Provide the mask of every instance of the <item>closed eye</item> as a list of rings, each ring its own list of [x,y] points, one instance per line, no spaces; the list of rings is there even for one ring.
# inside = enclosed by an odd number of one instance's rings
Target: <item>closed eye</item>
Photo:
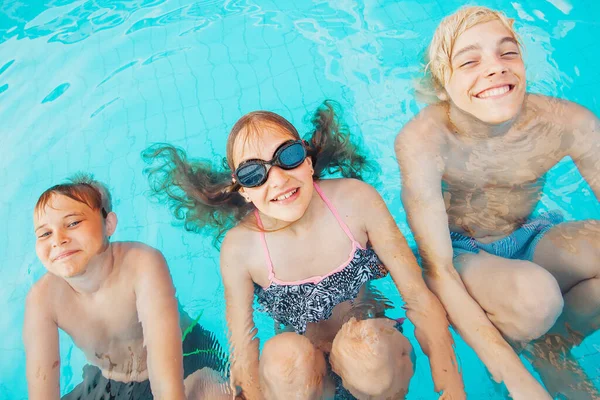
[[[460,65],[461,68],[468,65],[475,63],[475,61],[468,61]]]
[[[502,56],[513,55],[517,56],[518,55],[520,54],[517,52],[512,51],[510,52],[506,52],[502,54]]]

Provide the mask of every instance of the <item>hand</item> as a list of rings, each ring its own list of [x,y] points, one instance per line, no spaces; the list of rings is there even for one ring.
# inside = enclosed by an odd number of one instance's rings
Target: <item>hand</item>
[[[197,370],[186,378],[184,382],[186,390],[186,400],[199,400],[208,398],[218,400],[230,400],[232,395],[227,383],[219,373],[209,368],[202,368],[201,370]]]
[[[247,400],[247,399],[241,387],[237,386],[236,389],[236,393],[234,399],[237,400]]]
[[[456,387],[452,387],[445,390],[442,394],[439,399],[442,400],[466,400],[466,396],[463,385],[457,385]]]

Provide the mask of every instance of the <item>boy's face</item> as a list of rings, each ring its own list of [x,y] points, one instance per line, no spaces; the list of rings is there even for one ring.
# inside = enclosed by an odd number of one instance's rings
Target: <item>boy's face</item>
[[[447,94],[452,105],[488,124],[500,124],[515,118],[519,112],[523,103],[526,91],[525,69],[519,48],[511,33],[500,21],[496,20],[477,25],[467,30],[457,38],[451,59],[452,74],[445,87]]]
[[[54,194],[45,208],[34,214],[34,222],[36,239],[36,252],[39,258],[48,271],[59,277],[70,278],[83,274],[92,258],[103,251],[108,243],[107,238],[114,230],[110,225],[107,230],[107,225],[99,210],[94,210],[85,204],[62,195]]]

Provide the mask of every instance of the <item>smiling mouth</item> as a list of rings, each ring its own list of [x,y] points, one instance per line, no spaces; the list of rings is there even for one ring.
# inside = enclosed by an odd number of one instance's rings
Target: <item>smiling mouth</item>
[[[493,88],[485,90],[475,95],[475,97],[481,99],[496,98],[501,97],[506,94],[510,92],[514,89],[515,85],[508,84],[503,86]]]
[[[272,201],[274,202],[286,200],[287,199],[294,195],[298,190],[298,188],[293,189],[271,200]]]
[[[54,261],[58,261],[69,257],[74,254],[78,252],[78,251],[74,250],[76,251],[71,251],[65,252],[57,256],[54,260]]]

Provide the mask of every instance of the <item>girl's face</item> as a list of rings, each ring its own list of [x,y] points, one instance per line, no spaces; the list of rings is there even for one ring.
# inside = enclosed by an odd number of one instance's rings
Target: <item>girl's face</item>
[[[270,168],[266,182],[259,186],[251,188],[241,188],[240,193],[247,201],[252,202],[260,212],[272,218],[287,222],[295,222],[303,216],[309,205],[313,192],[313,171],[311,159],[307,157],[304,162],[294,169],[286,170],[274,165]],[[249,136],[246,132],[240,132],[233,146],[233,163],[236,169],[244,160],[257,159],[268,161],[272,159],[276,150],[286,141],[298,139],[287,132],[272,125],[265,125],[258,134]]]

